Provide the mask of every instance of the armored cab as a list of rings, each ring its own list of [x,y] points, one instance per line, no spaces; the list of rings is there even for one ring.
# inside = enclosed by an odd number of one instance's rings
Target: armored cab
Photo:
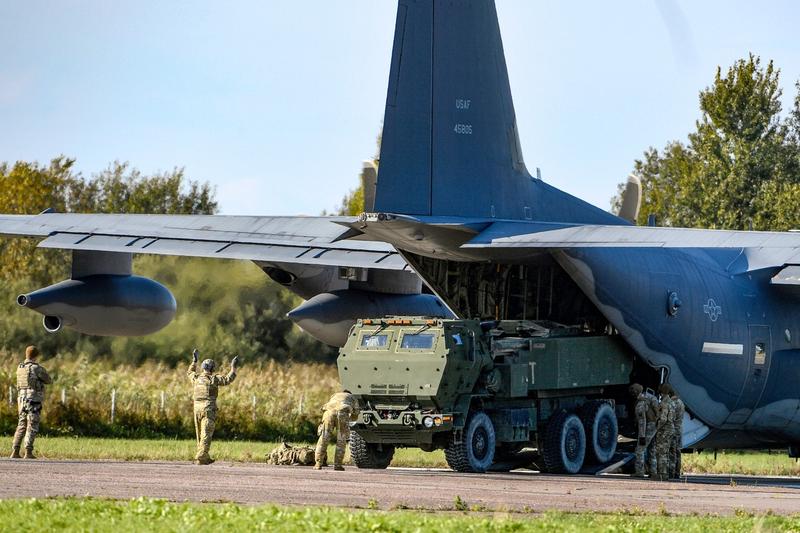
[[[537,448],[548,471],[577,473],[586,461],[598,463],[609,461],[616,450],[619,416],[625,416],[624,397],[631,378],[633,356],[625,343],[616,335],[588,336],[580,329],[546,322],[510,321],[483,323],[472,320],[451,320],[420,317],[391,317],[359,320],[352,329],[337,361],[342,386],[358,397],[362,415],[355,424],[351,444],[353,459],[359,467],[383,468],[389,465],[396,446],[418,447],[426,451],[443,448],[449,465],[457,471],[481,472],[497,465],[524,447]]]

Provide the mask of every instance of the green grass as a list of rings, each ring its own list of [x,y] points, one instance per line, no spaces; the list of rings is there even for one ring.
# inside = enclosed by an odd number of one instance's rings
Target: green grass
[[[190,460],[194,454],[195,444],[193,440],[180,439],[116,439],[77,437],[57,437],[41,436],[35,441],[39,457],[55,459],[112,460]],[[683,454],[684,471],[691,473],[800,476],[800,463],[781,452],[772,453],[741,451],[720,451],[715,461],[713,451],[700,454]],[[221,461],[263,462],[266,455],[278,443],[272,442],[215,440],[212,446],[212,456]],[[392,466],[439,468],[447,468],[442,450],[429,453],[417,449],[408,448],[396,450]],[[329,448],[329,456],[333,457],[333,447]],[[10,442],[10,436],[5,436],[6,442]]]
[[[193,459],[195,451],[195,441],[183,439],[117,439],[78,437],[61,437],[39,436],[36,441],[36,452],[39,457],[50,459],[109,460],[141,461],[150,460],[180,461]],[[277,446],[278,442],[242,441],[233,441],[219,440],[212,443],[211,455],[218,461],[263,462],[267,453]],[[395,455],[394,466],[437,467],[446,467],[443,452],[439,451],[428,453],[415,449],[400,449]],[[329,457],[333,457],[334,446],[329,446]],[[10,442],[11,436],[5,436],[6,441]],[[312,447],[316,444],[310,443]]]
[[[769,515],[758,516],[742,513],[729,517],[703,516],[672,516],[659,514],[601,513],[576,513],[548,512],[543,514],[442,512],[347,510],[328,508],[295,508],[276,506],[245,506],[230,504],[202,504],[172,503],[161,500],[139,499],[128,501],[115,501],[92,499],[27,499],[0,501],[0,522],[7,531],[43,530],[74,531],[112,531],[116,533],[148,531],[201,531],[205,530],[306,532],[313,531],[392,532],[416,531],[457,532],[487,531],[492,532],[594,532],[598,531],[617,532],[706,532],[797,531],[800,526],[800,515],[785,517]]]

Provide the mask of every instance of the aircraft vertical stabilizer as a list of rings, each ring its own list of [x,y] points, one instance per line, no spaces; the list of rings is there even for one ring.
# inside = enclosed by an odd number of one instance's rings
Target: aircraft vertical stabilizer
[[[620,219],[531,177],[523,161],[495,4],[492,0],[399,0],[384,123],[375,210],[414,215],[459,216],[568,221],[592,223],[622,223]]]

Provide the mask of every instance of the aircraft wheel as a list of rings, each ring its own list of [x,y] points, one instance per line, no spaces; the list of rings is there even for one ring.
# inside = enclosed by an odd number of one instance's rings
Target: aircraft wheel
[[[356,431],[352,431],[350,437],[350,452],[353,462],[358,468],[371,469],[384,469],[388,467],[392,461],[395,449],[394,445],[367,443]]]
[[[468,420],[466,426],[459,437],[453,436],[450,442],[444,451],[447,462],[451,469],[460,472],[475,472],[480,473],[485,472],[493,464],[496,442],[496,437],[494,428],[489,416],[482,412],[475,412]]]
[[[601,400],[594,400],[583,405],[580,410],[580,417],[584,427],[587,441],[586,461],[592,463],[601,464],[611,461],[616,451],[618,436],[618,422],[614,409],[609,402]]]
[[[586,437],[583,425],[579,417],[575,414],[562,411],[552,417],[548,423],[545,431],[543,457],[547,471],[553,473],[566,473],[573,474],[578,472],[583,465],[586,452]]]

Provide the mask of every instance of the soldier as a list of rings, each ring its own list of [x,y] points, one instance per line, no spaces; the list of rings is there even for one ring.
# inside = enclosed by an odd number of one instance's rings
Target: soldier
[[[310,465],[314,464],[315,458],[315,450],[307,446],[291,446],[283,441],[279,446],[272,450],[267,456],[266,464],[279,465]]]
[[[655,452],[657,464],[658,478],[662,481],[668,480],[670,471],[670,448],[672,444],[674,432],[674,425],[675,409],[674,404],[670,396],[672,389],[669,384],[664,383],[659,386],[659,404],[655,443]]]
[[[195,348],[192,353],[193,361],[188,370],[188,375],[193,385],[194,414],[197,442],[197,452],[194,464],[207,465],[215,461],[209,457],[209,451],[214,430],[217,412],[216,401],[219,387],[228,385],[233,382],[236,376],[236,371],[238,360],[238,355],[232,359],[230,372],[225,376],[212,374],[216,367],[215,362],[211,359],[204,360],[201,365],[202,370],[201,374],[196,372],[199,353]]]
[[[20,458],[20,446],[24,436],[25,440],[25,450],[24,459],[36,459],[33,453],[34,441],[39,429],[40,417],[44,395],[45,385],[52,383],[52,379],[44,368],[38,364],[39,350],[34,346],[27,346],[25,361],[18,366],[17,371],[18,403],[18,425],[13,440],[11,458]]]
[[[682,426],[685,409],[685,405],[673,389],[671,397],[674,404],[674,432],[672,444],[670,450],[671,462],[670,479],[680,479],[682,466],[681,462],[682,436],[683,431]]]
[[[646,459],[650,476],[655,476],[657,468],[656,459],[654,451],[654,438],[656,431],[656,423],[658,404],[654,395],[645,393],[641,384],[635,383],[629,387],[629,393],[636,400],[635,411],[638,432],[637,437],[635,472],[635,477],[645,477],[646,473],[645,464]]]
[[[358,413],[357,403],[350,391],[346,390],[333,395],[323,408],[323,418],[318,430],[319,437],[315,452],[315,470],[327,465],[327,447],[332,438],[332,433],[336,431],[336,446],[334,460],[334,470],[344,470],[342,465],[348,440],[350,435],[350,421],[357,419]]]

